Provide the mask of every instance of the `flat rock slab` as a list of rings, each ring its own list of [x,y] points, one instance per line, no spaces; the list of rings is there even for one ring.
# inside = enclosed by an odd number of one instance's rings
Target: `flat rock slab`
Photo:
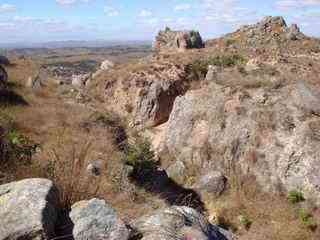
[[[77,203],[73,205],[71,210],[70,217],[74,225],[73,234],[75,240],[124,240],[128,239],[129,235],[129,231],[126,227],[124,223],[117,215],[114,209],[110,206],[103,200],[93,199],[89,201],[82,201]]]
[[[26,240],[50,239],[54,232],[54,226],[57,219],[57,214],[56,207],[58,203],[58,194],[56,189],[50,180],[42,179],[27,179],[21,181],[9,183],[9,184],[0,185],[0,240],[5,240],[28,239]]]

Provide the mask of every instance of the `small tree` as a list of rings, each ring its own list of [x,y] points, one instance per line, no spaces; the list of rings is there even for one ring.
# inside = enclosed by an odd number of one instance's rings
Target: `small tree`
[[[165,32],[170,32],[171,31],[171,27],[170,29],[167,25],[165,28]]]

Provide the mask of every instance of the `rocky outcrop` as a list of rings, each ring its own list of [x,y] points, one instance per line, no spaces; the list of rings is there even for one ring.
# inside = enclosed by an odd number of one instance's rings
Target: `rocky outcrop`
[[[292,49],[298,47],[293,43],[298,40],[304,40],[309,39],[300,30],[297,24],[293,24],[289,27],[283,17],[277,16],[276,17],[268,16],[263,19],[259,22],[255,24],[242,26],[235,32],[227,34],[223,37],[220,40],[230,47],[241,47],[248,48],[251,52],[251,50],[267,48],[269,49],[268,51],[285,48],[288,47],[289,42]],[[212,46],[219,45],[219,40],[209,40],[206,42],[206,46]],[[287,51],[291,51],[291,49],[287,49]]]
[[[20,239],[37,240],[49,239],[53,236],[55,223],[57,219],[57,214],[56,209],[58,202],[58,195],[56,190],[51,181],[44,179],[29,179],[15,182],[14,182],[0,186],[0,240],[16,240]]]
[[[196,31],[173,31],[168,28],[166,30],[162,31],[160,31],[156,37],[155,43],[154,44],[154,48],[157,50],[172,50],[174,49],[183,50],[195,48],[203,48],[204,46],[200,33]]]
[[[77,203],[73,205],[71,210],[70,217],[74,225],[73,232],[73,236],[75,240],[93,240],[97,239],[114,240],[124,240],[128,239],[129,235],[129,231],[126,227],[122,220],[118,217],[114,209],[103,200],[93,199],[89,201],[82,201]]]
[[[196,182],[192,188],[200,192],[205,194],[207,193],[215,196],[219,196],[226,188],[227,180],[225,176],[220,172],[214,171],[212,171],[203,176],[201,176],[199,180]]]
[[[89,82],[91,79],[92,74],[90,73],[87,74],[73,75],[72,76],[72,85],[79,88],[85,87]]]
[[[127,111],[132,126],[139,127],[150,127],[159,125],[167,121],[171,112],[174,101],[177,96],[182,95],[186,91],[187,85],[186,78],[185,80],[186,73],[183,65],[177,65],[170,63],[164,63],[160,64],[153,64],[146,70],[130,73],[129,78],[121,81],[107,83],[106,96],[110,107],[122,117]]]
[[[100,70],[106,71],[114,67],[114,63],[113,62],[109,60],[106,60],[102,62],[100,68]]]
[[[157,211],[149,215],[143,217],[133,222],[132,225],[133,228],[137,233],[142,235],[142,240],[151,240],[158,239],[165,240],[186,239],[209,240],[232,240],[231,234],[223,230],[216,226],[209,224],[207,220],[200,213],[193,209],[188,207],[178,207],[174,206],[169,208],[157,210]]]
[[[244,177],[253,175],[260,186],[267,191],[273,191],[297,189],[303,191],[306,197],[320,203],[320,179],[318,173],[320,169],[319,129],[320,123],[319,112],[320,96],[319,92],[305,83],[301,82],[274,89],[264,87],[256,88],[228,87],[212,82],[207,88],[189,92],[183,96],[179,96],[176,100],[164,135],[162,150],[159,155],[183,163],[176,166],[184,165],[184,180],[196,173],[198,178],[212,171],[221,171],[226,177],[239,176]],[[175,167],[175,162],[171,166]]]

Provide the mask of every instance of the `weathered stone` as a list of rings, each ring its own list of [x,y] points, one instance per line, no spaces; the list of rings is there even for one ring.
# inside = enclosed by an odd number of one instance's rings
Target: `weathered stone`
[[[317,174],[320,169],[318,133],[316,121],[319,115],[320,97],[316,90],[305,83],[299,83],[280,88],[276,91],[269,91],[263,88],[239,89],[231,92],[224,86],[212,83],[206,88],[189,92],[183,96],[177,97],[167,125],[167,129],[163,141],[163,148],[168,159],[183,163],[185,167],[184,177],[194,176],[194,169],[198,169],[198,177],[203,173],[211,170],[231,174],[242,174],[254,176],[258,184],[266,191],[275,191],[283,189],[299,189],[304,192],[305,196],[319,203],[320,195],[320,179]],[[230,172],[230,165],[238,172]],[[264,96],[262,100],[256,96]],[[169,177],[176,177],[169,173]],[[158,154],[161,158],[161,149]],[[182,176],[177,176],[177,181]]]
[[[103,200],[93,199],[89,201],[82,201],[77,203],[73,205],[71,210],[70,217],[74,225],[73,232],[73,236],[75,240],[93,240],[97,239],[110,240],[124,240],[128,239],[129,235],[129,231],[126,227],[124,223],[117,215],[114,209]]]
[[[226,178],[221,172],[213,171],[201,177],[198,181],[192,188],[201,192],[204,192],[218,196],[225,190],[226,186],[227,179]]]
[[[216,80],[217,75],[218,71],[218,67],[213,65],[209,65],[208,68],[208,72],[207,72],[205,80],[209,82],[212,81]]]
[[[74,75],[72,77],[72,84],[73,86],[81,88],[82,87],[86,86],[91,79],[92,75],[92,74],[88,73],[90,74],[86,74]]]
[[[106,71],[114,67],[114,63],[109,60],[106,60],[102,62],[100,68],[101,70]]]
[[[166,31],[160,31],[157,36],[154,44],[154,48],[158,50],[165,50],[176,49],[183,50],[195,48],[203,48],[204,46],[200,33],[196,31],[173,31],[169,29],[164,30]]]
[[[287,38],[290,40],[298,40],[301,36],[302,35],[299,28],[297,24],[292,24],[288,29]]]
[[[28,179],[11,183],[0,186],[0,240],[16,240],[20,239],[37,240],[50,239],[54,233],[54,228],[57,218],[58,193],[51,181],[44,179]]]
[[[186,239],[209,240],[231,240],[232,238],[231,234],[223,230],[216,226],[209,224],[207,220],[200,213],[193,209],[188,207],[180,207],[174,206],[169,208],[157,210],[157,211],[149,215],[142,217],[131,224],[133,228],[137,233],[142,234],[142,240],[153,240],[158,239],[165,240]]]
[[[87,173],[92,176],[99,176],[101,173],[102,162],[100,161],[93,161],[89,164],[88,165],[86,169]]]
[[[168,167],[166,171],[168,175],[169,178],[173,179],[179,184],[183,184],[185,179],[186,174],[185,171],[186,171],[184,163],[181,161],[176,161],[176,162]]]

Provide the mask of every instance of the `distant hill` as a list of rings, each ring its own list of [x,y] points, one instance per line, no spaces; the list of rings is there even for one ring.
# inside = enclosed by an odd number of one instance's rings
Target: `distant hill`
[[[0,43],[0,48],[7,48],[11,49],[24,48],[65,48],[86,47],[109,47],[126,45],[152,45],[152,41],[125,41],[121,40],[117,41],[116,40],[112,41],[103,40],[87,41],[77,41],[71,40],[69,41],[55,41],[39,43],[25,43],[21,42],[13,43]]]

